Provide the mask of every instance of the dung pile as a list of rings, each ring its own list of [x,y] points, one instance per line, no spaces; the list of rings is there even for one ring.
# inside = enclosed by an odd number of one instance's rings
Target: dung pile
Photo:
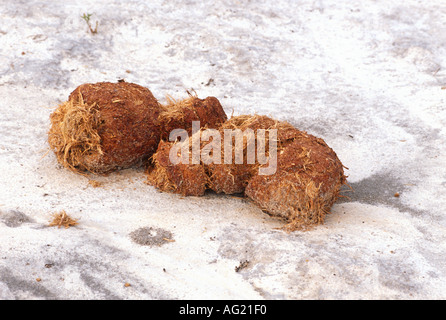
[[[149,89],[136,84],[121,82],[115,83],[102,82],[94,84],[82,84],[69,95],[68,100],[60,105],[50,116],[51,124],[47,141],[61,165],[76,172],[104,173],[119,169],[145,165],[147,169],[147,182],[160,190],[190,196],[203,196],[208,189],[217,193],[232,194],[243,193],[266,212],[287,222],[285,229],[290,230],[303,229],[323,223],[325,216],[339,196],[341,186],[346,183],[343,167],[335,152],[321,139],[301,131],[284,121],[278,121],[263,115],[242,115],[228,119],[218,99],[214,97],[200,98],[191,94],[184,100],[175,100],[169,97],[165,106],[158,102]]]
[[[84,84],[76,88],[70,95],[67,101],[61,104],[51,115],[51,127],[49,131],[48,141],[58,160],[64,166],[75,171],[87,171],[95,173],[103,173],[122,168],[127,168],[141,163],[153,154],[157,147],[160,140],[160,125],[158,118],[162,108],[149,89],[135,84],[123,82],[114,83],[104,82],[94,84]]]

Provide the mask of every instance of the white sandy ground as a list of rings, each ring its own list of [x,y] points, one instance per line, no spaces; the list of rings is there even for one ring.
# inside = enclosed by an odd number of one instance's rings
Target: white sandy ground
[[[442,1],[212,1],[16,1],[0,0],[0,299],[446,299],[446,103],[446,4]],[[161,193],[146,184],[142,169],[129,169],[103,177],[75,175],[59,166],[46,141],[51,108],[62,102],[76,86],[84,82],[115,81],[122,78],[148,87],[163,103],[167,94],[182,99],[188,89],[195,89],[199,97],[216,96],[229,114],[262,113],[281,119],[326,140],[348,169],[349,181],[355,192],[345,192],[348,197],[335,204],[325,224],[311,231],[287,234],[277,229],[283,224],[268,216],[246,199],[213,194],[200,198]],[[173,240],[158,246],[145,246],[135,242],[130,233],[146,226],[171,231]],[[61,210],[80,220],[78,226],[66,229],[47,226],[52,214]],[[80,15],[93,12],[92,23],[99,21],[98,34],[92,35]],[[93,188],[88,179],[102,182],[102,187]],[[235,273],[235,268],[248,259],[248,265]]]

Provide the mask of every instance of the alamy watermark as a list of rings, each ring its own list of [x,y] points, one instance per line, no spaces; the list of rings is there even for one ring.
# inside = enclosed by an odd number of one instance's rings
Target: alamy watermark
[[[176,142],[170,150],[169,157],[170,162],[175,165],[180,163],[185,164],[222,164],[222,157],[224,164],[256,164],[260,164],[259,171],[259,175],[271,175],[275,173],[277,169],[277,129],[257,129],[255,133],[252,129],[248,128],[243,131],[240,129],[223,129],[223,136],[218,129],[201,129],[200,125],[200,121],[192,121],[192,136],[191,140],[187,131],[183,129],[174,129],[169,136],[169,141]],[[244,160],[244,143],[246,140],[246,163]],[[202,147],[203,141],[210,141]],[[268,142],[268,152],[266,152],[266,142]]]

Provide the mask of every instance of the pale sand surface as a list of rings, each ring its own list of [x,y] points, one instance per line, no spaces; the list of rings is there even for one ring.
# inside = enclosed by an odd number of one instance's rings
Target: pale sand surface
[[[446,299],[446,103],[446,29],[446,4],[442,1],[218,1],[210,6],[201,1],[0,1],[0,299]],[[121,79],[147,86],[162,103],[167,94],[179,99],[186,96],[186,90],[194,89],[199,97],[216,96],[229,114],[265,114],[290,123],[327,141],[347,168],[348,181],[355,191],[334,206],[324,225],[308,232],[286,233],[276,228],[283,226],[244,198],[212,194],[199,198],[160,193],[146,183],[142,169],[129,169],[102,177],[76,175],[59,166],[46,141],[50,113],[80,83],[116,80]],[[64,210],[80,223],[70,229],[47,227],[52,214]],[[90,20],[99,22],[97,34],[90,34],[81,14],[94,13]],[[155,230],[174,239],[157,245]],[[96,188],[89,184],[89,178],[102,183]],[[236,273],[235,268],[246,260],[250,262]]]

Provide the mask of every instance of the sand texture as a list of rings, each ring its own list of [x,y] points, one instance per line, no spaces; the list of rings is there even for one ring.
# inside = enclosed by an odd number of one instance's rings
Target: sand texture
[[[252,1],[221,0],[209,5],[202,1],[16,1],[0,0],[0,299],[446,299],[446,25],[446,3],[442,1]],[[51,113],[79,84],[122,80],[147,87],[160,103],[188,97],[188,90],[201,98],[217,97],[227,115],[258,114],[282,120],[325,141],[343,162],[352,192],[346,187],[343,198],[335,203],[324,224],[309,231],[284,232],[283,222],[266,214],[247,198],[210,192],[201,198],[161,192],[147,184],[144,169],[129,168],[104,175],[80,175],[61,166],[47,144]],[[70,227],[49,225],[55,214],[63,211],[77,223]],[[82,14],[91,13],[92,27],[98,22],[97,32],[92,34]]]

